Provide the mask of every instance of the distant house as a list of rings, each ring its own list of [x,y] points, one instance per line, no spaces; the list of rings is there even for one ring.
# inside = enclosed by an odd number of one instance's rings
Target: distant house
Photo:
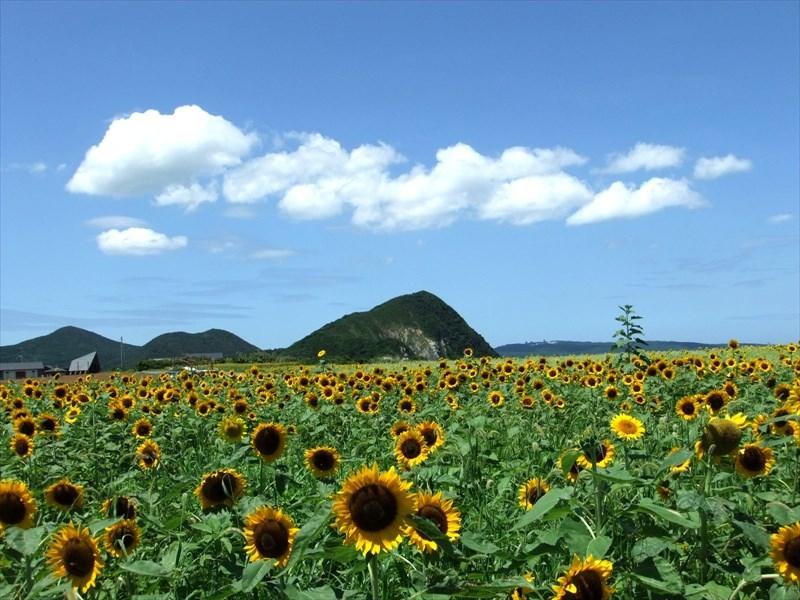
[[[0,363],[0,379],[24,379],[30,377],[39,377],[43,375],[45,368],[43,362],[10,362],[8,363]]]
[[[74,359],[71,362],[68,371],[70,375],[75,375],[89,373],[95,373],[101,370],[100,362],[96,352],[93,352]]]

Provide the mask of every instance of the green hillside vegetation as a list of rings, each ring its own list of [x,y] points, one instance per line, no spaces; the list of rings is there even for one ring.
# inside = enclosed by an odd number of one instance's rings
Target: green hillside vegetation
[[[220,352],[225,356],[233,356],[239,353],[246,353],[255,352],[260,349],[235,335],[227,331],[219,329],[211,329],[204,332],[193,334],[182,332],[173,332],[160,335],[146,343],[142,348],[145,357],[149,359],[180,356],[186,354]]]
[[[464,348],[471,347],[477,356],[498,356],[494,350],[457,312],[436,296],[425,291],[415,293],[394,298],[366,312],[352,313],[325,325],[287,348],[282,354],[287,357],[299,360],[313,360],[320,349],[326,349],[327,358],[340,361],[365,361],[388,358],[429,359],[439,356],[454,358],[462,355]]]

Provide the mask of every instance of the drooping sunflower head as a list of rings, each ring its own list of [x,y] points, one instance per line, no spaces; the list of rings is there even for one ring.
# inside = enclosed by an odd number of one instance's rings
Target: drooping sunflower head
[[[399,464],[406,469],[412,468],[424,462],[429,456],[429,450],[424,438],[417,429],[406,431],[397,437],[394,451],[395,457]]]
[[[282,425],[275,423],[261,423],[253,431],[251,439],[251,444],[256,454],[263,460],[270,462],[277,460],[283,452],[286,444],[286,430]]]
[[[316,478],[325,479],[333,477],[338,469],[340,461],[340,456],[338,452],[335,448],[327,446],[321,446],[313,448],[307,449],[304,455],[306,466]]]
[[[141,468],[146,470],[156,467],[160,461],[161,453],[159,445],[153,440],[147,439],[137,447],[137,455],[138,463]]]
[[[742,437],[742,432],[739,426],[732,419],[714,418],[707,423],[702,435],[700,442],[700,451],[707,452],[713,447],[713,456],[718,457],[729,454],[735,451],[738,447]]]
[[[610,425],[611,430],[621,439],[626,441],[639,439],[643,437],[645,433],[645,428],[643,423],[635,417],[625,414],[618,414],[611,420]]]
[[[423,438],[427,447],[429,452],[433,452],[443,445],[445,440],[444,431],[438,423],[434,421],[426,421],[418,425],[417,430]]]
[[[20,433],[16,433],[11,438],[9,445],[11,452],[22,459],[28,458],[32,455],[34,447],[33,439],[28,436]]]
[[[266,506],[261,506],[246,517],[245,521],[244,534],[246,542],[245,549],[251,561],[264,560],[273,560],[278,568],[286,565],[289,559],[294,541],[299,530],[295,527],[291,518],[281,510]]]
[[[109,518],[135,519],[137,515],[137,504],[134,499],[126,496],[117,496],[105,500],[102,505],[101,510],[102,514]]]
[[[0,480],[0,526],[5,527],[14,526],[26,529],[32,527],[36,509],[36,504],[26,484],[20,481],[12,480]]]
[[[783,577],[786,582],[796,584],[800,583],[800,521],[793,524],[784,526],[770,537],[771,557],[776,569]]]
[[[613,564],[607,560],[599,560],[590,555],[584,561],[576,556],[566,574],[560,577],[557,584],[552,587],[555,593],[553,600],[606,600],[611,597],[612,589],[607,585],[613,569]]]
[[[416,494],[417,505],[416,516],[430,521],[437,527],[439,531],[451,541],[456,541],[459,537],[459,533],[461,525],[461,518],[460,511],[454,506],[452,501],[443,497],[441,493],[431,494],[424,492],[420,492]],[[438,551],[438,544],[422,532],[417,530],[413,525],[407,525],[403,530],[404,534],[408,536],[412,544],[424,553],[432,553]]]
[[[246,484],[245,478],[233,469],[225,468],[205,474],[194,492],[204,511],[212,510],[224,507],[230,507],[243,495]]]
[[[54,575],[59,578],[65,577],[69,579],[73,587],[85,592],[94,585],[103,565],[96,542],[92,537],[88,528],[80,529],[70,523],[56,532],[47,550],[47,558]]]
[[[408,516],[417,510],[416,496],[410,492],[411,483],[402,480],[392,468],[384,472],[379,471],[377,465],[364,467],[347,478],[342,488],[334,497],[333,510],[335,517],[335,525],[345,536],[345,543],[355,545],[358,550],[365,554],[376,554],[382,551],[389,551],[398,546],[402,538],[402,527],[407,524]]]
[[[46,502],[51,506],[62,511],[68,511],[74,508],[78,510],[82,507],[84,499],[83,486],[75,484],[66,479],[61,479],[47,488],[44,493]]]
[[[775,459],[772,450],[767,447],[763,447],[759,444],[746,444],[737,453],[735,459],[735,467],[737,472],[745,478],[750,478],[769,474],[775,464]]]
[[[247,427],[244,420],[240,417],[231,415],[224,418],[220,421],[219,428],[219,432],[222,438],[229,442],[234,443],[240,442],[246,432]]]
[[[519,487],[518,502],[521,507],[527,510],[532,509],[536,502],[550,490],[549,484],[545,481],[539,478],[531,478]]]
[[[141,533],[139,528],[135,521],[130,519],[124,519],[106,528],[103,538],[106,549],[110,554],[116,557],[126,556],[133,552],[140,542],[141,537]]]

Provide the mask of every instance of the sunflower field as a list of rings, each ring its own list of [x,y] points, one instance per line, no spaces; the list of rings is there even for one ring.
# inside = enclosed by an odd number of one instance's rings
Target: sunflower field
[[[7,382],[0,385],[4,421],[0,437],[0,598],[111,598],[129,599],[252,598],[301,600],[490,598],[580,600],[680,598],[695,599],[800,599],[800,354],[796,345],[743,349],[734,342],[714,352],[638,356],[622,364],[614,357],[510,360],[478,358],[467,348],[462,359],[427,364],[349,365],[254,365],[243,371],[165,374],[118,373],[98,378]]]

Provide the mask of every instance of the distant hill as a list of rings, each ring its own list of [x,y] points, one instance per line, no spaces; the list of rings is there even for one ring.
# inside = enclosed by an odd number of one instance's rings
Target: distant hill
[[[113,370],[120,367],[120,343],[87,330],[67,325],[50,334],[24,341],[14,345],[0,346],[0,362],[18,362],[21,356],[24,361],[41,361],[47,365],[68,368],[71,359],[97,350],[102,370]],[[229,332],[218,329],[212,329],[204,332],[193,334],[182,332],[169,333],[158,336],[143,346],[122,344],[123,368],[135,367],[140,360],[183,356],[187,354],[220,352],[226,357],[241,353],[258,351],[257,347]]]
[[[614,342],[589,342],[556,340],[558,341],[527,342],[502,345],[495,348],[499,355],[505,357],[540,356],[579,355],[586,354],[604,354],[610,352]],[[647,341],[647,350],[658,351],[681,350],[694,350],[702,348],[714,348],[723,347],[723,344],[713,344],[690,342],[662,341]]]
[[[282,351],[284,356],[302,360],[313,359],[320,349],[325,349],[329,357],[336,360],[365,361],[387,359],[434,359],[440,357],[456,358],[462,355],[464,348],[472,347],[476,356],[498,356],[482,336],[472,329],[456,311],[436,296],[424,290],[415,293],[396,297],[365,312],[352,313],[325,325]]]

